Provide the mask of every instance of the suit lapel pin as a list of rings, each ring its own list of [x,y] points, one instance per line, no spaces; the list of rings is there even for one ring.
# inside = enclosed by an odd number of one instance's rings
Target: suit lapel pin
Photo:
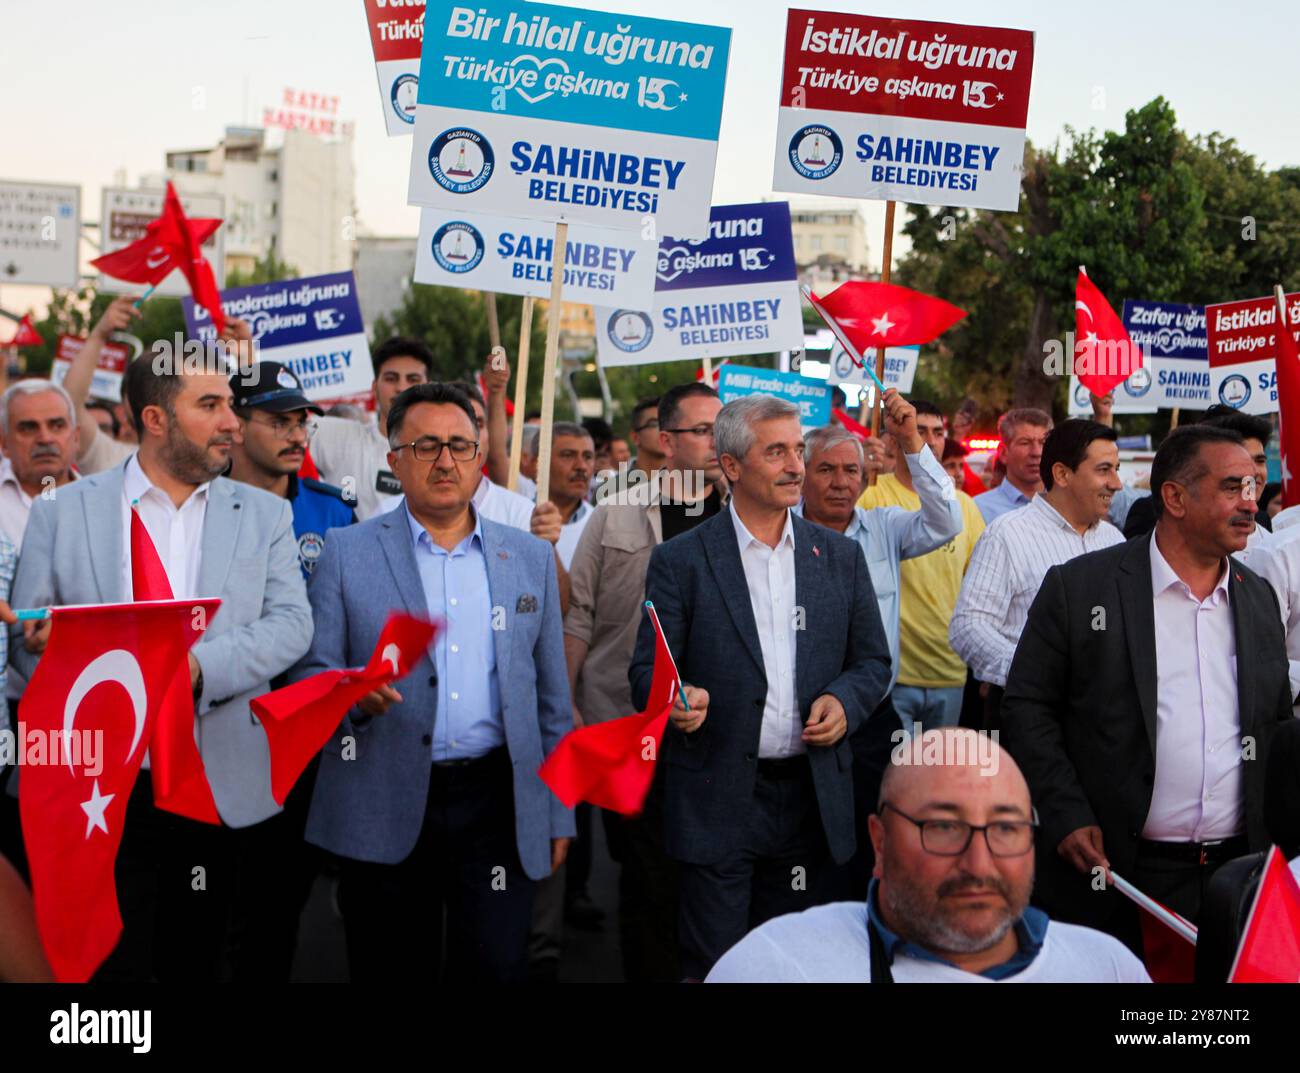
[[[1243,576],[1238,573],[1234,573],[1234,579],[1239,583],[1243,582]]]
[[[818,546],[812,545],[812,551],[813,555],[819,557],[820,555],[820,550]]]
[[[498,551],[498,557],[503,560],[508,559],[508,553],[505,551]]]

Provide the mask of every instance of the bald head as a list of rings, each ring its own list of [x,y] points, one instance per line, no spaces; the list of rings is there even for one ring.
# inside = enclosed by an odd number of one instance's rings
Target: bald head
[[[1027,820],[1031,810],[1028,786],[1017,764],[994,738],[968,728],[944,727],[929,730],[910,738],[900,731],[895,737],[896,744],[882,780],[879,802],[890,801],[906,811],[910,805],[930,801],[949,803],[986,801],[996,802],[998,808],[1019,811]]]

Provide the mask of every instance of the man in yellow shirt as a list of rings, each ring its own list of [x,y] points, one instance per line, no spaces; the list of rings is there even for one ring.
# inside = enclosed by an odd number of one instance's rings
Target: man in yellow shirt
[[[972,497],[956,489],[964,527],[957,536],[933,552],[900,563],[900,649],[897,681],[891,696],[904,727],[910,730],[916,721],[926,729],[958,724],[967,675],[966,666],[948,644],[948,628],[972,551],[986,525]],[[861,507],[898,506],[910,511],[920,510],[920,500],[913,488],[910,472],[900,452],[893,474],[881,474],[876,485],[866,490],[858,502]],[[936,406],[923,400],[913,400],[918,428],[930,449],[941,459],[945,439],[942,414]]]

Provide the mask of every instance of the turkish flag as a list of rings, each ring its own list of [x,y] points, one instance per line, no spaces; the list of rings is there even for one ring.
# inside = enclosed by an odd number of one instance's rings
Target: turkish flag
[[[870,429],[862,425],[854,419],[844,410],[836,408],[831,412],[840,425],[860,440],[870,439]]]
[[[1143,942],[1143,962],[1152,980],[1158,983],[1194,983],[1195,957],[1197,930],[1192,923],[1136,888],[1112,871],[1109,875],[1115,888],[1138,906]]]
[[[26,314],[21,318],[13,338],[5,345],[15,347],[39,346],[44,344],[44,339],[36,330],[30,314]]]
[[[1292,874],[1281,851],[1275,845],[1270,851],[1229,977],[1228,983],[1300,983],[1300,885]]]
[[[566,806],[572,808],[581,800],[628,816],[640,813],[652,783],[660,747],[672,705],[680,690],[680,680],[656,614],[648,607],[657,640],[650,695],[644,712],[572,730],[561,740],[539,770],[540,777]]]
[[[1278,330],[1275,356],[1279,410],[1279,434],[1283,487],[1283,506],[1288,507],[1300,504],[1300,479],[1295,478],[1289,468],[1289,458],[1300,459],[1300,357],[1293,329],[1287,318],[1285,296],[1281,287],[1277,287],[1275,292],[1278,309]]]
[[[272,796],[281,805],[308,764],[335,732],[348,710],[367,694],[406,676],[429,648],[440,629],[438,623],[402,613],[391,613],[380,635],[368,664],[362,668],[325,671],[252,700],[251,707],[267,735],[270,754]]]
[[[900,286],[881,282],[849,281],[842,284],[821,299],[807,291],[810,302],[828,324],[856,362],[871,349],[892,346],[917,345],[929,343],[966,316],[966,312],[940,299]]]
[[[168,182],[162,215],[148,225],[144,236],[128,246],[95,259],[90,263],[105,274],[118,279],[155,286],[176,269],[180,269],[186,278],[196,302],[207,309],[219,333],[224,326],[224,315],[211,266],[202,253],[201,246],[224,222],[216,218],[187,218],[173,186]]]
[[[320,480],[320,474],[308,447],[304,451],[304,458],[302,463],[298,472],[298,477]]]
[[[167,690],[150,747],[150,761],[155,805],[159,808],[202,822],[217,824],[221,822],[195,739],[195,707],[188,663],[177,666]],[[133,508],[131,514],[130,544],[133,598],[137,602],[173,600],[173,594],[166,572],[137,510]],[[196,643],[207,624],[205,619],[184,623],[186,652]]]
[[[116,945],[122,926],[116,897],[114,867],[129,798],[175,670],[186,665],[187,625],[197,614],[212,615],[221,601],[207,600],[53,608],[49,642],[25,693],[23,711],[27,742],[47,742],[46,763],[30,763],[23,769],[19,797],[22,831],[30,863],[37,924],[48,959],[59,982],[86,982]]]
[[[1081,266],[1076,283],[1076,315],[1074,373],[1083,385],[1099,397],[1105,395],[1143,365],[1143,356],[1139,347],[1132,342],[1122,323],[1098,288],[1093,284]]]

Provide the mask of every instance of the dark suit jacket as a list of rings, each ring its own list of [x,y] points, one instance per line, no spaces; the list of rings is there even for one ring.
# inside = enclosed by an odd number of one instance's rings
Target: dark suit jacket
[[[653,549],[648,568],[645,597],[653,601],[683,682],[709,691],[709,715],[700,729],[687,736],[669,725],[664,740],[666,832],[668,854],[687,863],[710,864],[724,859],[740,847],[752,804],[767,680],[757,630],[730,511],[725,510],[688,532]],[[829,693],[841,701],[852,734],[884,697],[890,677],[889,652],[863,553],[856,542],[793,516],[796,604],[804,613],[804,628],[796,631],[796,699],[804,723],[816,697]],[[835,746],[808,748],[820,813],[832,855],[838,863],[848,859],[856,849],[851,754],[847,733]],[[629,673],[634,703],[641,709],[647,701],[653,672],[654,634],[648,616],[643,616]]]
[[[1105,927],[1115,919],[1118,895],[1093,893],[1088,882],[1055,851],[1064,836],[1084,826],[1101,826],[1107,859],[1120,875],[1131,872],[1140,835],[1150,808],[1155,770],[1157,691],[1155,625],[1150,559],[1150,534],[1051,568],[1045,576],[1015,654],[1002,703],[1003,741],[1024,772],[1041,819],[1037,887],[1039,898],[1064,919]],[[1246,825],[1252,851],[1268,846],[1263,819],[1264,774],[1270,740],[1276,727],[1292,719],[1287,655],[1277,599],[1270,585],[1234,558],[1230,560],[1229,590],[1238,658],[1238,694],[1243,748],[1253,743],[1253,757],[1243,764]]]

